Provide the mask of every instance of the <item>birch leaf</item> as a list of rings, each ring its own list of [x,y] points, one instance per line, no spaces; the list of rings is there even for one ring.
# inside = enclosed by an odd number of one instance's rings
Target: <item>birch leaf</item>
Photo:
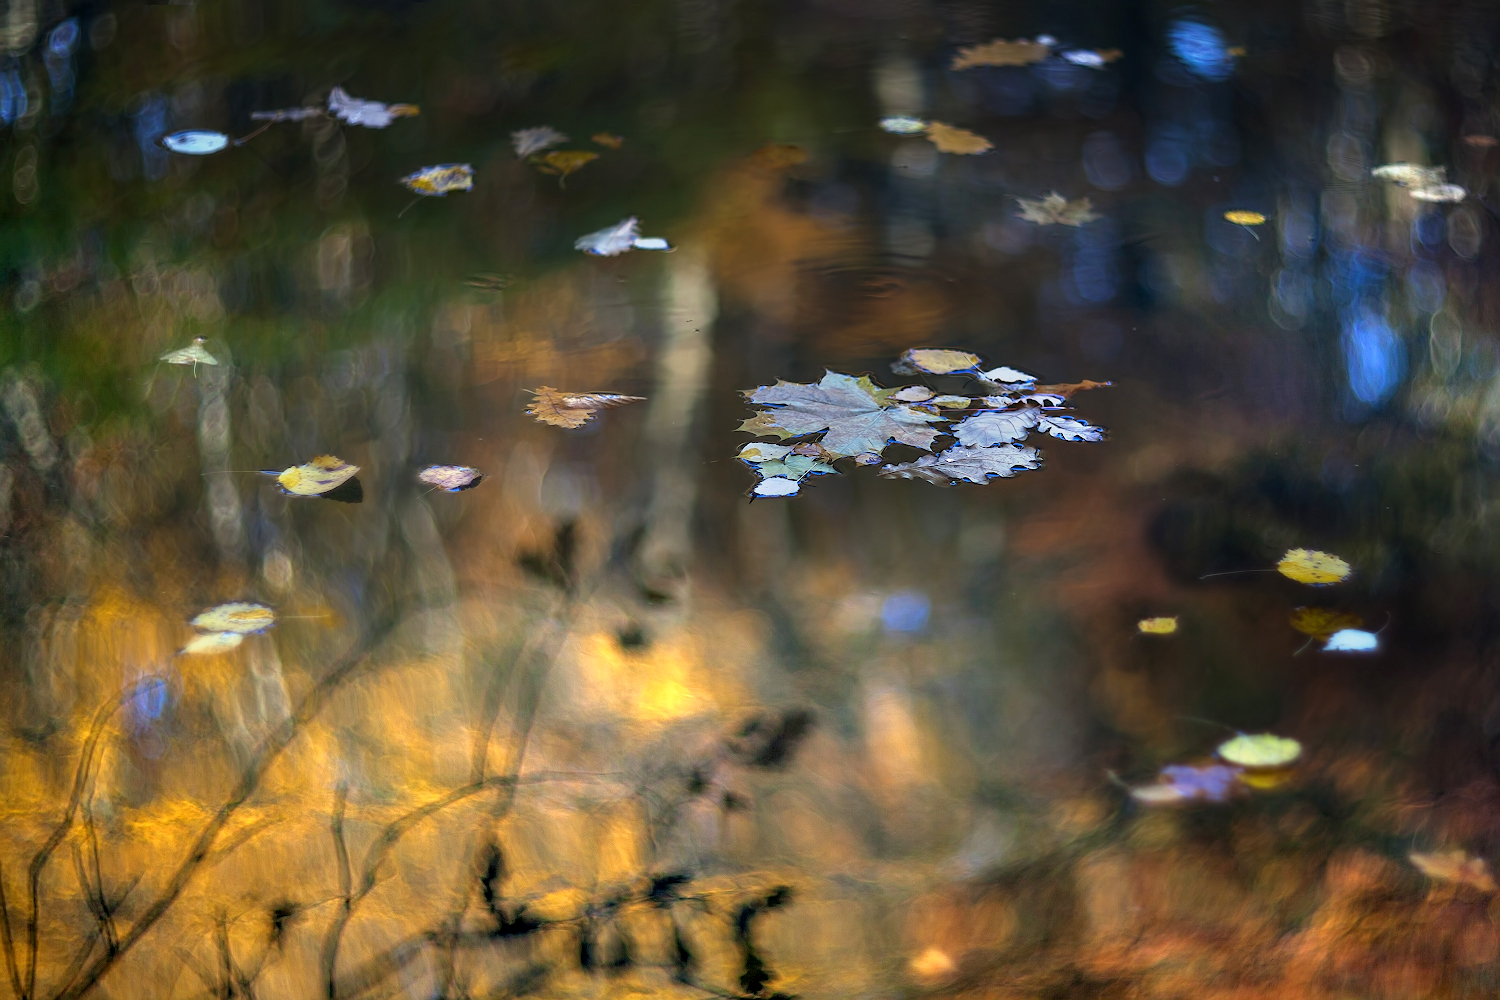
[[[1278,768],[1288,766],[1302,754],[1302,745],[1294,739],[1279,737],[1269,733],[1251,735],[1242,733],[1219,745],[1216,751],[1219,757],[1232,764],[1247,768]]]
[[[1035,427],[1039,416],[1038,408],[1028,407],[1023,409],[997,412],[984,412],[972,415],[955,426],[955,434],[960,444],[966,447],[988,447],[1013,443],[1025,439],[1031,428]]]
[[[1323,586],[1341,582],[1350,576],[1351,567],[1345,560],[1326,552],[1298,548],[1288,550],[1276,567],[1281,574],[1297,582],[1313,586]]]
[[[993,148],[993,144],[987,139],[971,131],[936,121],[927,124],[926,136],[940,152],[962,155],[971,155],[983,153]]]
[[[518,158],[525,159],[533,154],[568,141],[568,136],[548,126],[540,126],[511,132],[513,148]]]
[[[893,371],[904,374],[919,372],[940,375],[971,371],[977,368],[981,361],[980,357],[969,352],[947,349],[909,349],[891,366]]]
[[[261,632],[275,624],[276,616],[271,608],[252,602],[231,602],[209,608],[190,620],[189,624],[200,631],[212,633],[230,633],[245,634]]]
[[[283,493],[298,496],[316,496],[332,491],[347,482],[359,471],[359,467],[345,462],[335,456],[325,455],[314,458],[310,463],[280,471],[269,470],[262,473],[274,476]]]
[[[1037,421],[1037,429],[1059,439],[1078,442],[1099,442],[1104,440],[1107,432],[1104,428],[1079,418],[1057,414],[1042,414]]]
[[[473,188],[473,167],[468,164],[440,164],[422,168],[407,176],[400,178],[400,182],[419,195],[440,197],[451,191],[467,191]]]
[[[348,124],[378,129],[386,128],[397,118],[417,115],[421,110],[414,104],[390,104],[351,97],[342,87],[334,87],[328,99],[328,112]]]
[[[1033,448],[1007,444],[994,447],[981,447],[973,448],[957,446],[937,455],[925,455],[910,463],[886,466],[879,470],[880,475],[887,478],[921,479],[944,487],[959,482],[983,484],[994,478],[1009,478],[1021,471],[1038,469],[1041,464],[1041,455]]]
[[[456,492],[470,489],[478,485],[485,478],[480,471],[472,467],[441,465],[434,465],[422,470],[418,475],[418,480],[448,492]]]
[[[613,408],[644,400],[646,398],[602,392],[569,393],[542,385],[532,392],[537,397],[527,406],[527,412],[540,421],[555,426],[570,428],[578,427],[589,420],[601,409]]]
[[[803,384],[780,381],[776,385],[759,387],[748,395],[752,402],[772,405],[765,421],[796,436],[827,431],[821,445],[833,456],[852,456],[867,452],[880,452],[892,441],[927,450],[939,432],[927,425],[940,421],[940,417],[880,397],[889,394],[874,385],[869,379],[828,372],[818,384]]]
[[[1138,631],[1143,634],[1156,635],[1169,635],[1174,634],[1178,631],[1179,621],[1176,616],[1162,616],[1143,619],[1137,622]]]
[[[1058,192],[1054,191],[1039,199],[1018,197],[1017,201],[1021,211],[1019,218],[1042,225],[1059,224],[1078,227],[1102,217],[1091,210],[1091,200],[1086,197],[1071,201],[1063,198]]]
[[[949,67],[955,71],[987,66],[1024,66],[1039,62],[1047,58],[1050,53],[1050,46],[1041,42],[1022,39],[1014,41],[996,39],[991,42],[959,49]]]

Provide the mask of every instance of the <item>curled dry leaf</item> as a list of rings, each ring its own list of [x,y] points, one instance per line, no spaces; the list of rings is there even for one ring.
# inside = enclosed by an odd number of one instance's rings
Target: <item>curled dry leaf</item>
[[[987,66],[1024,66],[1039,62],[1047,58],[1050,53],[1050,46],[1041,41],[996,39],[991,42],[959,49],[949,66],[954,71]]]
[[[1091,200],[1086,197],[1071,201],[1063,198],[1056,190],[1039,199],[1018,197],[1017,201],[1021,210],[1019,218],[1042,225],[1058,224],[1079,227],[1102,217],[1091,210]]]
[[[1350,576],[1351,567],[1345,560],[1326,552],[1298,548],[1288,550],[1276,567],[1281,574],[1297,582],[1313,586],[1323,586],[1341,582]]]
[[[266,469],[262,474],[274,476],[283,493],[298,496],[316,496],[330,492],[345,484],[355,476],[360,468],[331,455],[323,455],[315,458],[309,463],[279,471]]]
[[[440,164],[422,168],[407,176],[400,178],[400,182],[419,195],[440,197],[451,191],[467,191],[473,188],[473,167],[468,164]]]
[[[1217,764],[1203,766],[1171,765],[1162,768],[1159,783],[1130,788],[1131,796],[1144,804],[1153,806],[1180,805],[1196,802],[1224,803],[1241,790],[1241,770],[1235,767]]]
[[[993,143],[974,132],[944,123],[935,121],[929,123],[926,130],[926,136],[940,152],[962,155],[971,155],[983,153],[993,148]]]
[[[889,399],[889,390],[882,390],[868,379],[828,372],[818,384],[779,382],[773,386],[762,386],[747,394],[752,402],[769,406],[763,422],[795,436],[826,432],[820,444],[833,456],[851,456],[866,452],[881,452],[892,441],[927,450],[939,432],[930,426],[942,418]]]
[[[1084,419],[1058,414],[1044,413],[1037,419],[1037,429],[1059,439],[1077,442],[1099,442],[1104,440],[1107,434],[1105,428],[1091,424]]]
[[[1297,631],[1314,639],[1325,641],[1337,632],[1348,629],[1357,629],[1364,624],[1363,619],[1358,615],[1326,608],[1303,606],[1293,610],[1289,619],[1291,626]]]
[[[935,455],[925,455],[910,463],[887,466],[880,469],[879,474],[886,478],[920,479],[942,486],[963,482],[983,484],[994,478],[1010,478],[1019,472],[1040,468],[1041,455],[1033,448],[1008,444],[992,447],[970,447],[957,446]]]
[[[1248,769],[1272,769],[1286,767],[1295,761],[1302,754],[1302,745],[1294,739],[1279,737],[1269,733],[1251,735],[1241,733],[1217,747],[1216,752],[1220,758],[1231,764]]]
[[[1434,880],[1468,886],[1484,893],[1495,893],[1497,887],[1488,864],[1483,858],[1475,857],[1461,850],[1453,850],[1427,853],[1414,851],[1409,854],[1409,859],[1421,872]]]
[[[542,386],[533,391],[536,398],[527,406],[527,412],[540,421],[555,426],[569,428],[577,427],[588,421],[601,409],[613,408],[644,400],[646,398],[603,392],[569,393],[549,387]]]
[[[1179,623],[1177,616],[1144,618],[1137,623],[1138,631],[1143,634],[1156,635],[1169,635],[1174,634],[1178,631]]]
[[[192,365],[196,370],[196,364],[201,364],[217,366],[219,362],[204,347],[205,341],[202,337],[194,339],[192,343],[186,347],[168,352],[160,356],[160,360],[169,364],[184,365]]]
[[[448,492],[457,492],[473,488],[483,480],[483,474],[475,468],[463,466],[433,465],[422,470],[418,475],[418,480]]]
[[[202,632],[247,634],[261,632],[275,624],[276,616],[271,608],[252,602],[230,602],[207,609],[190,620],[189,624]]]
[[[1076,383],[1068,383],[1039,385],[1033,386],[1033,391],[1067,399],[1077,392],[1107,387],[1111,387],[1113,383],[1109,381],[1082,380]]]
[[[533,154],[568,141],[568,136],[548,126],[540,126],[511,132],[513,149],[518,158],[525,159]]]
[[[353,98],[340,87],[334,87],[328,99],[328,112],[347,124],[379,129],[387,128],[396,118],[419,115],[420,111],[418,106],[410,104],[385,104],[381,102]]]

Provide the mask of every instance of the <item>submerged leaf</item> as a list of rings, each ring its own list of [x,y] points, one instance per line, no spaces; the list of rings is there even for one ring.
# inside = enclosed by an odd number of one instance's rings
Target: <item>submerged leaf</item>
[[[668,251],[672,249],[666,240],[658,237],[640,237],[639,232],[639,220],[632,216],[616,224],[578,238],[575,242],[575,248],[596,256],[615,256],[633,249]]]
[[[1350,576],[1351,567],[1345,560],[1326,552],[1298,548],[1286,551],[1276,568],[1281,574],[1297,582],[1315,586],[1321,586],[1341,582]]]
[[[1036,426],[1040,413],[1037,408],[1028,407],[1018,410],[981,412],[968,417],[956,426],[954,432],[959,442],[966,447],[988,447],[1016,442],[1026,438],[1031,428]]]
[[[1247,768],[1278,768],[1288,766],[1301,755],[1302,747],[1298,741],[1268,733],[1252,735],[1242,733],[1218,746],[1216,751],[1219,757],[1232,764]]]
[[[1197,767],[1186,765],[1169,765],[1161,769],[1159,783],[1131,788],[1130,795],[1145,805],[1175,805],[1193,802],[1224,803],[1240,789],[1241,772],[1239,768],[1218,764]]]
[[[974,132],[944,123],[935,121],[929,123],[926,130],[927,137],[940,152],[962,155],[970,155],[983,153],[993,148],[993,143]]]
[[[524,159],[537,152],[568,141],[568,136],[548,126],[541,126],[515,131],[511,133],[513,147],[518,158]]]
[[[880,390],[869,379],[828,372],[818,384],[779,382],[773,386],[761,386],[749,394],[751,402],[774,405],[764,421],[797,436],[827,431],[821,445],[833,456],[851,456],[866,452],[880,452],[892,441],[923,449],[930,447],[938,432],[928,425],[940,421],[940,417],[876,396]]]
[[[430,196],[442,196],[451,191],[467,191],[473,188],[473,167],[468,164],[441,164],[422,168],[398,180],[416,194]]]
[[[588,163],[598,158],[599,154],[591,151],[577,150],[555,150],[537,159],[538,170],[559,176],[561,184],[566,177],[580,169]]]
[[[926,131],[928,127],[928,122],[922,119],[911,116],[900,115],[881,118],[878,124],[882,130],[892,134],[903,135],[918,135]]]
[[[298,496],[316,496],[327,493],[343,485],[355,476],[360,468],[331,455],[322,455],[303,465],[289,468],[279,472],[272,470],[262,474],[274,475],[283,493]]]
[[[189,155],[209,155],[223,150],[229,146],[230,140],[228,135],[217,131],[189,129],[163,135],[160,140],[161,145],[173,152]]]
[[[389,104],[351,97],[342,87],[335,86],[328,97],[328,112],[347,124],[379,129],[387,128],[396,118],[419,115],[420,110],[415,104]]]
[[[1356,629],[1364,624],[1363,619],[1355,614],[1317,607],[1298,607],[1290,614],[1290,624],[1297,631],[1312,638],[1325,641],[1337,632],[1349,629]]]
[[[601,409],[613,408],[644,400],[646,398],[603,392],[569,393],[546,386],[541,386],[532,392],[537,397],[527,406],[527,412],[540,421],[555,426],[570,428],[578,427],[589,420]]]
[[[1148,618],[1138,621],[1137,626],[1140,633],[1155,635],[1169,635],[1178,632],[1179,622],[1177,616],[1165,616]]]
[[[247,634],[264,631],[276,623],[275,611],[265,606],[251,602],[230,602],[207,609],[190,620],[189,624],[203,632]]]
[[[959,49],[950,65],[950,69],[959,70],[987,66],[1024,66],[1043,61],[1050,53],[1050,46],[1043,42],[1022,39],[1014,41],[996,39],[991,42]]]
[[[457,492],[478,486],[484,477],[480,471],[472,467],[441,465],[434,465],[422,470],[418,475],[418,480],[448,492]]]
[[[1455,849],[1447,851],[1426,853],[1413,851],[1409,855],[1409,859],[1422,873],[1435,880],[1469,886],[1484,893],[1494,893],[1497,887],[1487,862],[1482,858],[1472,856],[1461,850]]]
[[[201,337],[195,339],[189,346],[168,352],[160,356],[160,360],[169,364],[190,365],[204,364],[217,366],[219,362],[204,348],[205,340]]]
[[[613,150],[619,149],[623,146],[625,139],[620,136],[605,132],[595,133],[590,140],[597,144]]]
[[[977,368],[981,361],[980,357],[972,353],[949,349],[909,349],[891,366],[894,371],[902,373],[922,372],[932,374],[948,374],[971,371]]]
[[[1372,652],[1378,649],[1379,641],[1376,633],[1352,628],[1346,628],[1336,632],[1328,638],[1323,648],[1325,652]]]
[[[878,474],[887,478],[921,479],[942,486],[963,482],[983,484],[994,478],[1009,478],[1021,471],[1038,469],[1041,464],[1041,455],[1033,448],[1007,444],[993,447],[971,447],[956,446],[936,455],[925,455],[910,463],[887,466],[880,469]]]
[[[1091,210],[1091,200],[1086,197],[1071,201],[1063,198],[1058,192],[1054,191],[1039,199],[1018,197],[1017,201],[1022,211],[1019,218],[1042,225],[1060,224],[1077,227],[1102,217]]]
[[[211,655],[225,652],[239,646],[244,641],[244,635],[239,632],[212,632],[193,637],[180,652],[185,655]]]

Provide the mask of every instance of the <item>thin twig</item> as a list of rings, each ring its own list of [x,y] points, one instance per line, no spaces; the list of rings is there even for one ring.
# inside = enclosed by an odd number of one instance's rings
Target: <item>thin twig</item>
[[[0,868],[0,942],[2,940],[7,970],[15,996],[20,1000],[24,997],[16,956],[5,890],[3,868]]]

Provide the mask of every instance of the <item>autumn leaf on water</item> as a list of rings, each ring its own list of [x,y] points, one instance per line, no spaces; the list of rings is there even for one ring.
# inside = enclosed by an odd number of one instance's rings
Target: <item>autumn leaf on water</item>
[[[773,497],[792,496],[797,494],[802,480],[809,476],[837,474],[835,467],[813,456],[800,454],[791,446],[754,442],[743,446],[737,457],[757,474],[758,481],[751,491],[754,496]]]
[[[565,186],[565,178],[580,169],[588,163],[599,158],[599,154],[591,151],[577,150],[555,150],[533,160],[541,172],[559,176],[559,187]]]
[[[954,71],[987,66],[1001,67],[1030,65],[1046,59],[1050,53],[1050,46],[1042,42],[1022,39],[1014,41],[996,39],[988,43],[960,48],[951,61],[950,68]]]
[[[1471,147],[1483,149],[1492,148],[1500,144],[1500,140],[1494,136],[1485,134],[1472,134],[1463,136],[1462,141]]]
[[[1000,366],[991,370],[978,372],[976,376],[980,380],[999,387],[1003,386],[1007,388],[1036,382],[1036,376],[1008,366]],[[1107,385],[1111,383],[1093,383],[1090,385]]]
[[[1350,576],[1351,567],[1345,560],[1326,552],[1298,548],[1288,550],[1275,568],[1283,575],[1297,582],[1313,586],[1323,586],[1341,582]]]
[[[309,118],[322,116],[327,113],[323,107],[299,107],[297,108],[277,109],[252,112],[249,117],[253,120],[271,122],[299,122]]]
[[[441,164],[422,168],[398,180],[417,194],[427,196],[442,196],[451,191],[467,191],[473,188],[473,167],[468,164]]]
[[[1436,881],[1453,883],[1468,886],[1484,893],[1493,893],[1498,889],[1488,864],[1483,858],[1473,856],[1462,850],[1454,850],[1425,853],[1413,851],[1409,854],[1409,859],[1423,874]]]
[[[625,139],[620,136],[605,132],[600,132],[591,136],[591,141],[597,144],[613,150],[619,149],[623,146]]]
[[[219,362],[204,348],[205,341],[202,337],[194,339],[192,343],[186,347],[171,351],[160,356],[160,360],[169,364],[184,365],[192,365],[195,372],[197,364],[201,364],[217,366]]]
[[[324,455],[315,458],[309,463],[279,471],[266,469],[262,474],[274,476],[282,492],[289,495],[310,497],[328,493],[350,481],[359,470],[358,466],[352,465],[332,455]]]
[[[540,126],[511,132],[512,143],[516,156],[521,159],[525,159],[536,153],[568,141],[568,136],[548,126]]]
[[[1334,633],[1347,629],[1358,629],[1364,624],[1363,619],[1358,615],[1326,608],[1303,606],[1293,610],[1290,616],[1290,624],[1297,631],[1319,641],[1327,641]]]
[[[948,374],[971,371],[977,368],[981,362],[980,356],[967,352],[949,349],[909,349],[903,353],[897,361],[891,365],[892,370],[901,374],[910,374],[919,372],[933,374]]]
[[[171,133],[161,136],[159,140],[161,145],[172,152],[188,155],[209,155],[223,150],[231,144],[230,137],[224,133],[210,130],[190,129]]]
[[[1413,188],[1408,192],[1412,198],[1419,201],[1438,203],[1456,203],[1465,200],[1468,194],[1467,189],[1457,184],[1445,183],[1418,188]]]
[[[1039,408],[1027,407],[1017,410],[981,412],[968,417],[955,426],[954,432],[959,442],[966,447],[990,447],[1024,440],[1036,425],[1040,415]]]
[[[1286,767],[1301,756],[1302,745],[1296,740],[1267,733],[1253,735],[1241,733],[1217,747],[1216,752],[1220,758],[1231,764],[1250,769],[1269,769]]]
[[[993,144],[987,139],[971,131],[936,121],[929,123],[926,130],[926,136],[940,152],[963,155],[971,155],[985,152],[993,148]]]
[[[457,492],[473,488],[483,480],[483,474],[475,468],[463,466],[433,465],[422,470],[418,475],[418,480],[448,492]]]
[[[892,134],[901,135],[918,135],[924,133],[927,129],[929,124],[925,119],[904,115],[895,115],[881,118],[878,125],[882,130]]]
[[[603,392],[569,393],[546,386],[541,386],[532,391],[536,398],[527,406],[527,412],[540,421],[557,427],[576,428],[589,420],[601,409],[613,408],[644,400],[646,398]]]
[[[1178,631],[1179,623],[1177,616],[1163,616],[1143,619],[1137,622],[1138,631],[1143,634],[1156,635],[1169,635],[1174,634]]]
[[[892,441],[927,450],[939,432],[930,426],[943,418],[882,397],[883,391],[866,377],[858,378],[828,371],[819,383],[805,384],[781,381],[773,386],[762,386],[747,394],[751,402],[771,406],[765,421],[797,437],[827,431],[820,444],[833,456],[851,456],[867,452],[880,452]]]
[[[398,118],[418,115],[421,110],[414,104],[390,104],[351,97],[342,87],[335,86],[328,97],[328,112],[347,124],[383,130]]]
[[[276,616],[271,608],[252,602],[231,602],[212,607],[202,612],[190,620],[189,624],[202,632],[247,634],[262,632],[275,624]]]
[[[1059,54],[1062,59],[1070,63],[1092,69],[1102,69],[1109,63],[1119,59],[1124,55],[1120,49],[1091,50],[1085,49],[1063,50]]]
[[[1067,399],[1077,392],[1101,388],[1110,387],[1114,384],[1109,381],[1095,381],[1086,379],[1076,383],[1068,383],[1037,385],[1032,387],[1032,391],[1036,393],[1056,396]]]
[[[1372,175],[1379,179],[1388,180],[1406,189],[1413,199],[1428,202],[1458,202],[1467,198],[1467,190],[1462,186],[1447,182],[1446,168],[1441,166],[1429,167],[1411,163],[1399,162],[1380,166],[1372,169]]]
[[[615,256],[633,249],[668,251],[672,248],[665,239],[657,237],[642,237],[639,233],[639,220],[632,216],[616,224],[578,238],[575,242],[575,248],[595,256]]]
[[[229,651],[239,646],[244,641],[244,634],[237,632],[212,632],[195,636],[179,651],[184,655],[213,655]]]
[[[1265,215],[1261,213],[1247,210],[1231,210],[1225,212],[1223,216],[1226,221],[1240,226],[1256,226],[1264,224],[1267,220]]]
[[[1344,628],[1329,636],[1322,649],[1326,652],[1373,652],[1378,649],[1379,639],[1376,633],[1354,628]]]
[[[1085,420],[1071,416],[1043,412],[1037,419],[1037,429],[1059,439],[1077,442],[1099,442],[1104,440],[1107,434],[1105,428],[1091,424]]]
[[[1042,225],[1060,224],[1077,227],[1096,220],[1102,217],[1091,210],[1091,200],[1086,197],[1070,201],[1054,191],[1039,199],[1016,197],[1022,213],[1017,217]]]
[[[881,476],[887,478],[921,479],[942,486],[963,482],[983,484],[994,478],[1009,478],[1020,472],[1041,468],[1041,454],[1033,448],[1008,444],[991,447],[972,447],[957,446],[935,455],[925,455],[910,463],[885,466],[878,470]]]
[[[1223,803],[1242,790],[1241,780],[1242,773],[1239,768],[1218,764],[1202,766],[1169,765],[1161,769],[1160,780],[1156,784],[1132,787],[1129,791],[1132,797],[1144,804],[1153,806],[1182,805],[1197,802]]]

